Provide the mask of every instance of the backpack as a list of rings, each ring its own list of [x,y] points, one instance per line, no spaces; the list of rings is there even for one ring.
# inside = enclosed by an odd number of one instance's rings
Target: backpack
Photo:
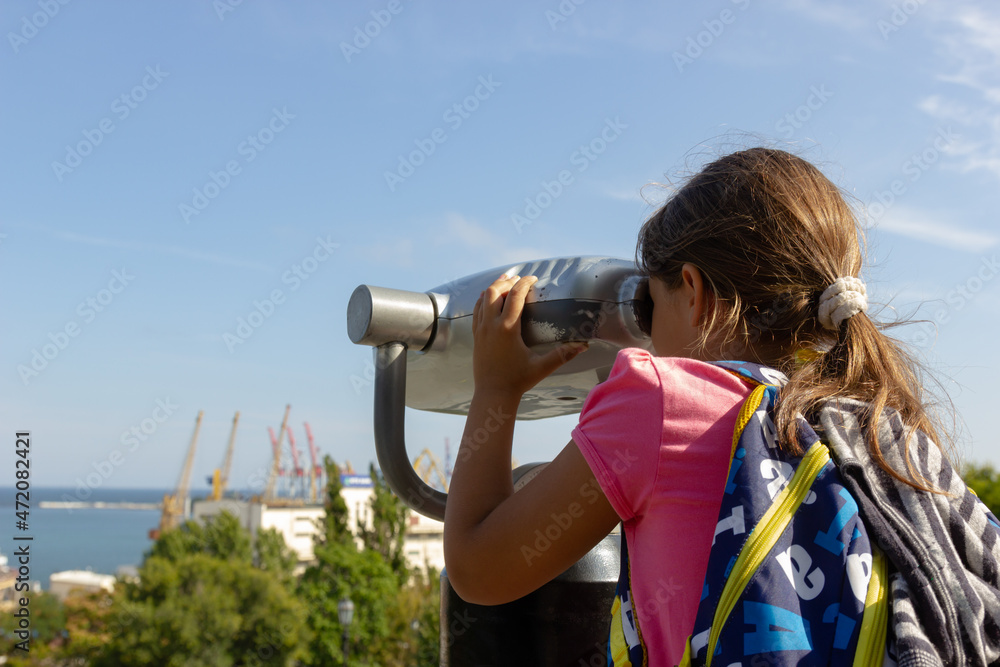
[[[859,514],[857,501],[845,486],[826,446],[803,419],[798,430],[803,455],[791,457],[779,448],[772,414],[779,387],[787,380],[783,374],[763,366],[742,362],[715,362],[717,366],[755,385],[742,405],[735,425],[727,480],[694,626],[680,666],[741,665],[756,667],[787,665],[879,665],[886,654],[888,611],[886,559],[872,544]],[[608,666],[647,665],[639,624],[631,604],[627,543],[623,538],[621,571],[612,608],[612,625],[608,647]]]

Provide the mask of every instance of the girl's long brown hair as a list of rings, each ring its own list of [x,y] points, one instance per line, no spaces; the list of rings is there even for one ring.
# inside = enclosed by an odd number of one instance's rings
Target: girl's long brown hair
[[[755,148],[726,155],[703,168],[646,221],[639,234],[636,263],[649,275],[663,280],[669,288],[680,287],[682,265],[689,262],[700,269],[716,303],[705,319],[699,351],[712,349],[775,367],[790,377],[780,394],[775,419],[782,448],[794,455],[802,454],[797,436],[797,415],[812,416],[822,403],[833,398],[853,398],[867,403],[866,440],[873,459],[893,477],[920,489],[933,490],[932,485],[908,464],[906,474],[891,468],[882,457],[877,438],[877,418],[888,407],[898,410],[907,429],[919,429],[940,444],[940,431],[924,402],[919,364],[863,312],[845,321],[837,332],[824,329],[817,319],[820,294],[840,276],[858,276],[862,266],[861,230],[856,216],[836,186],[808,161],[778,149]]]

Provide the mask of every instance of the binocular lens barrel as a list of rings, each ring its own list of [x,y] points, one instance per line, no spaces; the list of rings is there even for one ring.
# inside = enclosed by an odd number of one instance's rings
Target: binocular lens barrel
[[[427,293],[401,290],[364,285],[360,285],[353,293],[348,304],[347,324],[349,336],[352,342],[376,347],[391,342],[402,342],[410,349],[421,350],[428,346],[434,337],[437,309],[433,298]]]

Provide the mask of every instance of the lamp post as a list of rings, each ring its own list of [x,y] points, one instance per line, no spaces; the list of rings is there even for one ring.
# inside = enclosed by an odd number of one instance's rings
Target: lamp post
[[[344,597],[338,603],[337,608],[339,621],[343,628],[343,644],[344,664],[347,666],[349,633],[349,627],[353,619],[354,609],[354,604],[351,599]]]

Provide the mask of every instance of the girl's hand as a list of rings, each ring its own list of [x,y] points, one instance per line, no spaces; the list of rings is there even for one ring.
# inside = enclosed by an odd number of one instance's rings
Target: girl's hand
[[[473,333],[474,337],[473,370],[476,391],[513,396],[519,400],[522,395],[562,365],[587,348],[586,342],[566,343],[542,355],[532,352],[524,343],[521,333],[521,316],[527,294],[538,279],[533,276],[512,278],[505,275],[497,279],[478,299],[473,312]]]

